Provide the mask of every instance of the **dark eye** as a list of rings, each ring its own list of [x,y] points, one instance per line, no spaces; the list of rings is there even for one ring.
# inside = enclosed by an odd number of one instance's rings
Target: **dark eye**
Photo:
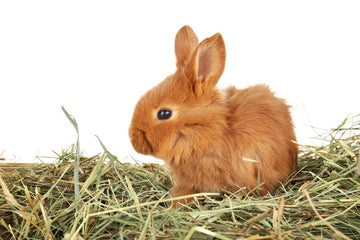
[[[172,115],[172,111],[170,111],[172,110],[162,109],[158,111],[157,116],[158,120],[165,120],[169,119]]]

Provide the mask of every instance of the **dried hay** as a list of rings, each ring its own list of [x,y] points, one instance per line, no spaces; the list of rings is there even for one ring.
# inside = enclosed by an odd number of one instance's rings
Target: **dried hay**
[[[54,163],[11,169],[0,168],[0,239],[7,239],[321,239],[360,239],[360,184],[359,180],[360,170],[359,158],[360,126],[360,115],[347,118],[338,128],[331,131],[328,137],[324,137],[324,146],[318,147],[314,146],[300,145],[302,152],[299,159],[300,170],[278,189],[275,195],[262,197],[249,196],[241,192],[220,194],[205,193],[196,195],[199,200],[178,210],[171,209],[171,197],[168,192],[173,182],[163,166],[152,164],[123,164],[104,147],[104,154],[88,157],[79,157],[79,200],[75,201],[74,182],[74,173],[75,159],[79,156],[76,145],[62,152]]]

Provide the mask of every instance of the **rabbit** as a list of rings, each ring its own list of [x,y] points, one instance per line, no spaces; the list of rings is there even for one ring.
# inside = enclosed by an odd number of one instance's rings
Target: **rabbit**
[[[220,192],[229,191],[233,192],[243,188],[250,192],[258,192],[261,196],[274,191],[278,185],[297,169],[297,161],[298,149],[292,120],[288,106],[283,99],[277,98],[267,85],[257,85],[242,89],[236,89],[233,85],[221,91],[216,85],[224,70],[226,53],[224,40],[221,34],[217,33],[199,43],[197,37],[191,27],[185,26],[178,31],[175,40],[176,71],[141,97],[135,107],[129,130],[130,141],[137,152],[153,156],[164,160],[175,183],[171,190],[171,195],[175,197],[204,192]],[[191,198],[175,202],[178,204],[187,203]]]

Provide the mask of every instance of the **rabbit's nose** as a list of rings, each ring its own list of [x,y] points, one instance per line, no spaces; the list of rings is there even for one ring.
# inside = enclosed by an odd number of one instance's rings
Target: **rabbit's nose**
[[[129,134],[130,140],[135,150],[140,153],[149,155],[153,153],[154,152],[153,147],[148,139],[146,135],[146,131],[136,128],[130,128],[129,130]]]

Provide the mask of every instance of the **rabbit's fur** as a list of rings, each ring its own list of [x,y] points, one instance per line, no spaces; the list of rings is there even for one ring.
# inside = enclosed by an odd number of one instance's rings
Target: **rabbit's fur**
[[[235,191],[242,187],[248,190],[257,189],[260,194],[272,192],[277,185],[288,177],[297,167],[297,159],[298,147],[293,143],[296,139],[288,106],[283,99],[276,98],[273,92],[265,85],[256,85],[240,90],[230,86],[224,90],[217,89],[216,85],[224,69],[225,63],[225,46],[222,36],[218,33],[200,43],[192,29],[188,26],[183,26],[176,35],[175,48],[177,71],[159,84],[142,96],[135,108],[129,131],[130,139],[135,150],[140,153],[152,155],[165,161],[169,167],[171,175],[176,183],[171,192],[173,196],[181,196],[201,192]],[[159,119],[158,114],[161,109],[171,110],[171,117],[167,119]]]

